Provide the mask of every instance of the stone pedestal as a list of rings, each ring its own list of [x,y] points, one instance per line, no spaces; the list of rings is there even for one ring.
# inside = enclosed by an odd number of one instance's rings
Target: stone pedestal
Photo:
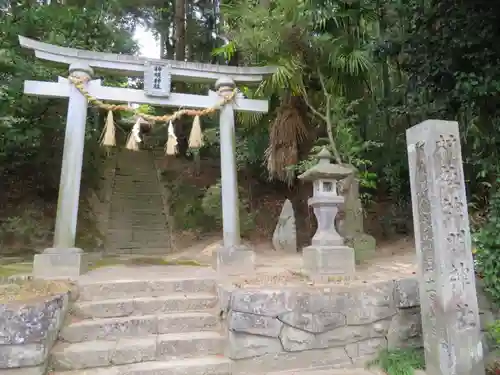
[[[303,249],[303,266],[304,272],[310,276],[314,280],[328,281],[328,278],[338,276],[352,276],[355,271],[355,258],[353,249],[346,246],[316,246],[312,245]]]
[[[33,267],[33,277],[37,279],[76,279],[88,270],[88,263],[87,256],[80,248],[47,248],[43,253],[35,255]]]
[[[255,272],[255,253],[250,247],[243,245],[228,247],[221,245],[213,254],[213,267],[222,274],[226,275],[247,274]]]

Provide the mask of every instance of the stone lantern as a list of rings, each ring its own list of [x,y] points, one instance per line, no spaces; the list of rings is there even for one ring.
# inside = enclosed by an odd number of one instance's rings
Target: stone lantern
[[[324,147],[317,155],[319,162],[313,167],[303,173],[298,178],[305,181],[313,181],[313,195],[308,201],[308,205],[312,207],[317,220],[317,230],[312,239],[311,245],[303,249],[303,267],[305,272],[314,279],[322,280],[331,276],[352,275],[355,271],[355,258],[353,249],[344,245],[344,239],[340,236],[335,227],[335,220],[338,212],[344,201],[344,197],[338,194],[338,186],[342,180],[352,173],[350,169],[340,165],[331,163],[331,153]]]

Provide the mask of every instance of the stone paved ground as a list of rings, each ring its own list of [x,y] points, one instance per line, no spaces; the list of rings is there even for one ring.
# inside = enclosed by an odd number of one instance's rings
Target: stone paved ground
[[[270,243],[263,243],[256,245],[252,245],[256,253],[256,271],[254,275],[234,276],[226,280],[239,287],[264,286],[281,286],[285,285],[294,286],[305,286],[310,284],[301,269],[302,265],[302,258],[300,253],[292,254],[274,251]],[[376,258],[364,264],[357,266],[355,277],[348,280],[330,280],[336,284],[340,283],[347,285],[409,277],[416,272],[415,254],[412,241],[404,239],[395,243],[385,246],[378,250],[379,254]],[[173,260],[193,260],[201,264],[211,264],[213,253],[218,247],[220,243],[216,238],[196,245],[181,252],[168,255],[164,259]]]

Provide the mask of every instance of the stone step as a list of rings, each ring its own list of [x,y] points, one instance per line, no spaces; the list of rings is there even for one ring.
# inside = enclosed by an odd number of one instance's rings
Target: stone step
[[[133,316],[84,320],[72,323],[62,329],[59,338],[66,342],[74,343],[86,341],[101,340],[115,340],[123,337],[144,336],[154,334],[160,334],[177,333],[199,331],[217,331],[219,324],[219,320],[216,315],[205,312],[189,312],[187,313],[178,313],[159,315],[151,315]]]
[[[120,235],[113,233],[108,232],[107,236],[108,240],[114,240],[121,243],[131,243],[135,242],[139,244],[146,245],[150,245],[153,243],[162,243],[168,238],[168,234],[165,229],[164,233],[153,232],[147,233],[149,232],[139,232],[127,234]]]
[[[111,211],[109,212],[114,213],[119,213],[126,212],[130,214],[131,213],[135,214],[137,216],[143,216],[145,217],[158,215],[158,214],[163,212],[163,204],[157,206],[156,209],[152,210],[148,208],[138,207],[133,207],[131,208],[127,206],[121,206],[115,207],[113,204]]]
[[[109,243],[106,248],[106,254],[118,256],[125,255],[165,255],[169,253],[169,247],[172,243],[168,242],[161,247],[145,247],[144,245],[140,248],[122,248],[116,247],[116,244]]]
[[[164,227],[159,228],[143,226],[144,227],[133,227],[131,226],[126,229],[118,229],[112,228],[108,229],[108,235],[118,235],[120,236],[125,235],[132,230],[132,237],[141,236],[167,235],[166,228]]]
[[[143,242],[139,241],[130,241],[132,240],[126,241],[125,239],[121,239],[110,237],[106,239],[106,241],[109,247],[117,249],[126,249],[141,250],[141,253],[146,253],[140,249],[150,248],[151,249],[159,249],[164,248],[170,244],[169,238],[160,239],[152,241],[153,240],[148,240]]]
[[[103,300],[144,297],[155,297],[166,296],[171,293],[215,293],[215,289],[216,283],[215,279],[203,276],[196,278],[161,278],[148,280],[138,279],[112,280],[94,281],[90,279],[79,282],[79,301],[90,301]],[[165,297],[168,298],[179,298],[184,296],[184,294]],[[177,272],[181,272],[180,268]]]
[[[146,362],[128,365],[115,366],[82,370],[59,372],[52,373],[55,375],[231,375],[231,360],[222,357],[214,356],[208,356],[206,357],[200,357],[177,360],[167,361]]]
[[[142,197],[138,199],[140,199],[144,196],[157,197],[162,197],[158,189],[149,189],[145,190],[141,189],[138,190],[133,187],[127,189],[120,187],[115,187],[113,190],[113,200],[118,199],[137,199],[137,197]]]
[[[118,197],[118,199],[113,198],[111,206],[111,209],[115,210],[119,210],[121,208],[129,210],[136,209],[134,210],[155,209],[159,209],[163,207],[163,201],[161,198],[147,199],[140,198],[136,196],[134,197]],[[134,198],[135,202],[131,202]]]
[[[164,214],[159,214],[155,217],[151,217],[144,219],[145,218],[140,219],[136,219],[132,217],[127,220],[122,217],[126,214],[120,213],[122,214],[111,217],[110,222],[111,223],[116,226],[118,225],[122,225],[122,227],[114,227],[113,230],[123,230],[123,227],[127,227],[131,229],[135,227],[142,227],[142,228],[150,226],[159,227],[157,226],[165,225],[166,221]]]
[[[307,369],[300,369],[284,371],[274,372],[268,372],[264,375],[385,375],[385,373],[377,369],[352,368],[346,369],[333,368],[323,369],[318,369],[311,368]],[[423,374],[415,373],[415,375],[421,375]]]
[[[139,248],[148,246],[149,247],[162,247],[168,241],[168,237],[166,234],[162,236],[153,236],[155,235],[148,236],[144,236],[141,238],[132,238],[128,236],[127,237],[111,236],[107,235],[107,241],[111,244],[112,242],[116,246],[120,245],[120,247],[125,248]]]
[[[385,371],[375,368],[371,369],[361,368],[352,368],[342,369],[338,368],[318,369],[311,368],[309,369],[301,369],[284,371],[274,372],[268,372],[264,375],[386,375]],[[426,375],[424,371],[419,370],[415,370],[413,375]]]
[[[72,314],[76,317],[84,319],[93,318],[104,318],[123,317],[137,315],[165,314],[177,312],[188,312],[205,311],[214,308],[217,303],[217,299],[215,295],[209,294],[198,293],[196,294],[174,294],[164,297],[148,297],[102,300],[98,301],[78,302],[73,305],[72,310]]]
[[[169,252],[167,250],[171,243],[166,240],[160,243],[144,244],[138,244],[136,243],[132,244],[126,243],[121,243],[114,241],[106,242],[107,249],[124,254],[140,254],[151,255],[153,254],[164,255]]]
[[[115,181],[114,188],[119,189],[127,190],[125,189],[132,186],[144,188],[147,191],[155,191],[155,186],[158,182],[158,178],[157,178],[156,174],[144,175],[137,175],[134,174],[130,175],[115,175]]]
[[[116,228],[119,224],[112,220],[110,224],[116,227],[110,227],[107,232],[108,236],[112,235],[117,236],[129,237],[133,234],[143,234],[141,233],[150,234],[167,234],[166,225],[166,220],[156,220],[152,222],[147,220],[140,223],[122,223],[120,228]],[[127,234],[128,231],[131,234]]]
[[[121,365],[151,361],[164,361],[201,356],[222,355],[224,350],[225,338],[217,332],[190,332],[184,333],[154,335],[139,337],[121,338],[114,341],[97,340],[71,344],[59,342],[53,349],[51,355],[51,365],[54,370],[76,370],[114,365]]]
[[[124,209],[134,208],[135,209],[141,210],[141,209],[154,207],[155,203],[159,205],[158,207],[163,207],[163,200],[160,198],[155,198],[150,200],[144,199],[144,202],[142,197],[146,198],[146,196],[137,196],[134,191],[127,196],[113,196],[111,200],[111,208],[115,210],[121,209],[119,208],[123,206]],[[133,203],[132,200],[136,200]]]

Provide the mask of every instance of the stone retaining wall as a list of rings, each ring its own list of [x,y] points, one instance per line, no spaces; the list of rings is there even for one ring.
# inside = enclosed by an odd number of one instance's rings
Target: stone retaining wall
[[[362,367],[383,348],[395,348],[411,346],[422,346],[421,333],[421,323],[417,280],[412,278],[393,281],[387,281],[348,287],[339,285],[331,288],[232,289],[219,286],[219,296],[228,336],[226,355],[235,361],[233,369],[235,375],[262,373],[266,372],[313,367]]]
[[[47,297],[42,297],[38,300],[29,303],[15,302],[0,304],[0,374],[5,375],[41,375],[46,373],[49,352],[56,341],[57,336],[65,318],[69,303],[69,292],[63,294]]]

